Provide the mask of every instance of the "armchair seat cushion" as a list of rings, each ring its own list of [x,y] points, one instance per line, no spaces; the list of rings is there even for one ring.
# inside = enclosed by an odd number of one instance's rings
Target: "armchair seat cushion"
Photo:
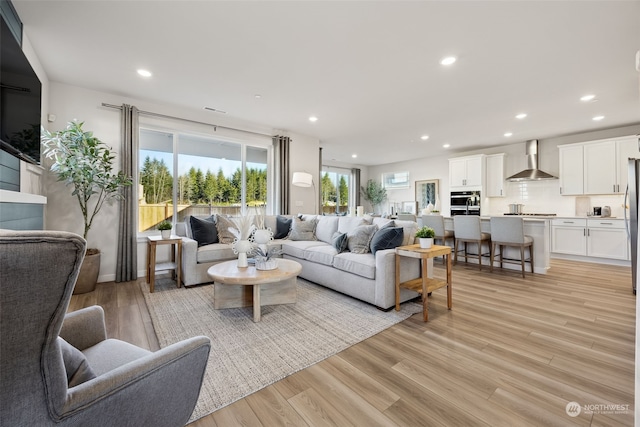
[[[151,352],[123,341],[112,339],[107,339],[99,343],[84,350],[83,353],[92,369],[98,377],[125,364],[141,358],[151,354]]]

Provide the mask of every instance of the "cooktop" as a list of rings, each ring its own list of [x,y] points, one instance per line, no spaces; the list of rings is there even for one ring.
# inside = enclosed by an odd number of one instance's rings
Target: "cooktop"
[[[556,216],[556,214],[542,213],[504,213],[503,215],[523,216]]]

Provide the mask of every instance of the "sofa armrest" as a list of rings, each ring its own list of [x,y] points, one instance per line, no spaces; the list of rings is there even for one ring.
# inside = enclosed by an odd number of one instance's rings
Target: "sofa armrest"
[[[197,258],[198,244],[196,240],[186,237],[182,237],[182,267],[181,272],[182,280],[185,285],[197,283],[196,272]]]
[[[164,426],[185,424],[193,411],[200,391],[211,346],[209,338],[200,336],[176,343],[149,355],[126,364],[68,390],[67,397],[61,412],[57,414],[59,418],[74,418],[70,424],[81,425],[89,425],[109,414],[109,425],[160,425]]]
[[[383,303],[385,301],[395,301],[395,264],[396,258],[395,249],[378,250],[375,255],[376,271],[376,303],[379,307],[388,308],[388,305]],[[401,282],[408,281],[420,277],[420,260],[415,258],[400,257],[400,278]]]
[[[59,335],[70,344],[80,350],[83,350],[107,339],[104,315],[104,311],[101,307],[96,305],[72,312],[66,315]]]

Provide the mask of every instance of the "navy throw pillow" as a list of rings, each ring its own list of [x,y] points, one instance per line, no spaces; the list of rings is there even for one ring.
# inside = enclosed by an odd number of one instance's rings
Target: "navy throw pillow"
[[[340,253],[344,252],[347,248],[348,241],[348,237],[347,233],[341,233],[337,231],[335,231],[331,239],[332,246],[336,249],[338,253]]]
[[[386,227],[377,231],[374,235],[371,241],[370,246],[371,251],[374,255],[378,250],[391,249],[401,246],[404,236],[403,227]]]
[[[282,239],[286,238],[289,234],[291,228],[292,222],[292,218],[289,218],[279,215],[276,218],[276,230],[274,234],[274,239]]]
[[[192,216],[190,218],[190,223],[193,239],[197,241],[198,247],[211,244],[218,243],[219,241],[215,222],[212,216],[206,219],[202,219]]]

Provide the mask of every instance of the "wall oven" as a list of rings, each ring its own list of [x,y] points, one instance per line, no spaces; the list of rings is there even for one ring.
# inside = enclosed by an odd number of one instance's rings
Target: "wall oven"
[[[458,191],[456,192],[451,192],[450,195],[451,216],[460,215],[480,215],[480,211],[481,191]]]

